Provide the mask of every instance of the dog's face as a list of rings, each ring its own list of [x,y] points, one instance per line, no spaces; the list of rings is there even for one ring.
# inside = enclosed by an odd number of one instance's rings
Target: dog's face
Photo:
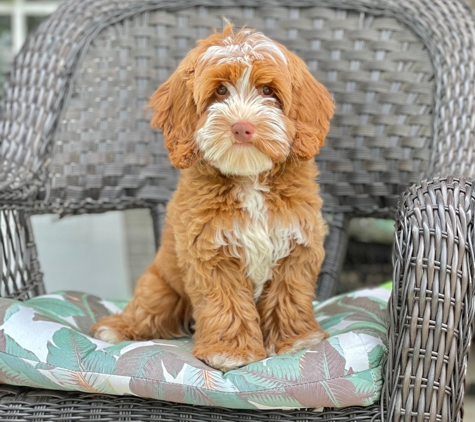
[[[333,114],[334,105],[326,89],[312,77],[304,62],[285,48],[259,33],[244,29],[234,34],[232,25],[228,25],[221,33],[216,33],[201,42],[186,57],[172,76],[152,95],[151,104],[155,113],[152,123],[153,127],[162,129],[172,163],[179,168],[188,168],[199,156],[224,174],[251,176],[271,169],[275,163],[283,162],[292,154],[298,159],[307,160],[317,154],[329,129],[329,121]]]

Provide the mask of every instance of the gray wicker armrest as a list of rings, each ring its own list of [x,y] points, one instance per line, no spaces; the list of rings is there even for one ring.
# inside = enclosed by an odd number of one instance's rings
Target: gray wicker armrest
[[[450,421],[461,420],[468,350],[472,334],[472,324],[474,317],[473,284],[474,268],[474,206],[475,192],[471,181],[448,177],[422,183],[407,190],[403,196],[398,211],[393,257],[394,263],[394,280],[393,295],[390,303],[389,354],[387,365],[383,404],[388,411],[387,420],[392,422],[411,420]]]

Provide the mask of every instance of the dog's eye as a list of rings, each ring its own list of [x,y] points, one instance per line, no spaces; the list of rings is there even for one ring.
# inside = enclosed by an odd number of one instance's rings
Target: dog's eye
[[[269,96],[273,95],[273,89],[269,86],[268,85],[264,85],[262,88],[262,94],[265,96]]]
[[[218,95],[224,96],[225,95],[228,93],[228,89],[223,85],[220,85],[217,89],[216,91]]]

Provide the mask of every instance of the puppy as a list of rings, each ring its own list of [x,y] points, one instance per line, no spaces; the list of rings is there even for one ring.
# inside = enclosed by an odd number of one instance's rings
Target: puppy
[[[150,104],[155,111],[151,126],[162,129],[172,164],[182,170],[178,188],[168,205],[161,246],[154,261],[138,282],[133,299],[121,314],[104,317],[92,327],[92,334],[97,338],[113,343],[128,340],[168,339],[190,335],[194,324],[194,355],[212,367],[228,371],[272,355],[290,353],[316,345],[326,336],[314,318],[312,305],[317,279],[324,256],[325,223],[321,215],[322,199],[318,196],[317,169],[313,159],[323,144],[335,107],[327,90],[312,77],[304,62],[281,45],[259,33],[246,29],[235,32],[229,24],[223,31],[201,41],[185,58],[176,71],[153,95]]]

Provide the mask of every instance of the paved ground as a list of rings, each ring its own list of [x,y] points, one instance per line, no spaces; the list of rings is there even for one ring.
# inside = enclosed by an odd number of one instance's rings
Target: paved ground
[[[475,420],[475,400],[473,397],[470,399],[465,401],[465,410],[464,421],[471,422]]]

